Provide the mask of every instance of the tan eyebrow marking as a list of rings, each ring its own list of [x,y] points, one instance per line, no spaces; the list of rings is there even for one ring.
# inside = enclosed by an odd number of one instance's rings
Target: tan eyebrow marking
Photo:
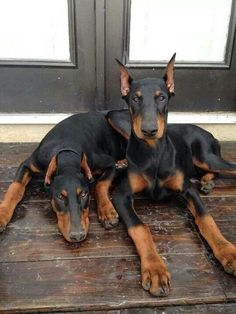
[[[61,192],[61,194],[65,197],[69,196],[68,195],[67,191],[63,189]]]
[[[161,94],[161,92],[160,91],[156,91],[155,94],[155,96],[159,97]]]
[[[142,96],[142,92],[140,91],[136,91],[135,94],[137,97],[141,97]]]

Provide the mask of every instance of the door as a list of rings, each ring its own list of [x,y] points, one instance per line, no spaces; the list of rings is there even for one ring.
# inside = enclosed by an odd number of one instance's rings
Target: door
[[[131,75],[135,78],[161,76],[166,64],[173,54],[177,52],[175,72],[176,90],[176,96],[172,99],[169,107],[170,111],[193,112],[214,112],[218,111],[229,112],[236,111],[236,89],[235,85],[236,67],[235,22],[235,0],[200,0],[196,1],[180,0],[176,1],[170,0],[135,0],[123,1],[107,0],[106,5],[106,37],[105,96],[107,107],[126,107],[119,94],[119,76],[115,58],[119,59],[130,69]]]
[[[0,112],[9,113],[41,113],[74,112],[92,110],[96,110],[96,77],[95,54],[95,21],[94,0],[9,0],[2,0],[0,6]]]
[[[177,51],[176,68],[176,96],[171,100],[170,111],[179,112],[235,112],[236,94],[235,84],[236,70],[235,19],[235,0],[201,0],[197,1],[179,0],[57,0],[1,0],[0,8],[0,113],[30,114],[39,113],[70,113],[100,109],[122,108],[126,106],[121,99],[119,91],[119,75],[115,58],[120,59],[130,70],[133,77],[157,76],[162,75],[166,62]]]

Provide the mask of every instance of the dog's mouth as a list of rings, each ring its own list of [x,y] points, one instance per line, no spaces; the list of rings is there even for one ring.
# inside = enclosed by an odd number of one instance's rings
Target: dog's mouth
[[[156,135],[148,135],[147,134],[143,135],[144,140],[145,139],[150,139],[148,140],[152,139],[155,140],[153,139],[157,139]]]

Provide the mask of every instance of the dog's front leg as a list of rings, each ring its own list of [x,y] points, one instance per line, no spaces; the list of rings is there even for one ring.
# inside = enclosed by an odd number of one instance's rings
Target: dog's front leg
[[[113,203],[121,218],[127,227],[129,236],[131,237],[136,247],[139,256],[141,261],[141,275],[142,285],[144,289],[149,291],[152,295],[157,296],[161,296],[168,295],[170,291],[170,274],[166,265],[163,260],[158,253],[154,244],[151,233],[148,226],[144,225],[138,217],[135,212],[133,206],[133,200],[131,188],[128,180],[124,180],[117,188],[114,194],[113,199]]]
[[[11,219],[13,215],[15,209],[18,203],[20,202],[24,195],[25,189],[31,178],[31,176],[32,170],[30,170],[30,166],[36,169],[33,165],[28,165],[28,160],[23,163],[20,166],[17,171],[15,179],[9,186],[7,191],[4,196],[3,200],[0,204],[0,232],[4,231],[4,230]]]
[[[109,168],[103,173],[102,177],[96,184],[95,189],[95,193],[97,205],[97,209],[98,217],[99,221],[101,222],[105,229],[109,229],[113,227],[119,223],[119,217],[110,199],[109,194],[109,190],[111,186],[113,178],[114,178],[115,174],[115,168]]]

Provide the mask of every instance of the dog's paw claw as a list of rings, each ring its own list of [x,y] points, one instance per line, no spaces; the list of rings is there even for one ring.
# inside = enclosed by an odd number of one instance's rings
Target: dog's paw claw
[[[142,272],[142,285],[143,289],[150,292],[153,296],[160,297],[168,296],[170,293],[170,275],[168,270],[164,262],[158,258],[152,257],[151,259],[147,259],[141,267],[142,269],[141,274]]]
[[[103,226],[106,230],[108,230],[116,226],[117,224],[118,226],[119,220],[118,216],[117,218],[110,219],[108,220],[106,219],[102,221],[101,222]]]
[[[6,226],[5,225],[1,225],[0,223],[0,233],[4,232],[6,228]]]
[[[208,182],[202,186],[200,190],[205,194],[209,194],[211,191],[215,186],[214,180],[213,182],[212,180]]]
[[[99,220],[105,229],[110,229],[117,225],[119,222],[119,217],[117,213],[113,207],[106,207],[98,209],[98,214]]]

